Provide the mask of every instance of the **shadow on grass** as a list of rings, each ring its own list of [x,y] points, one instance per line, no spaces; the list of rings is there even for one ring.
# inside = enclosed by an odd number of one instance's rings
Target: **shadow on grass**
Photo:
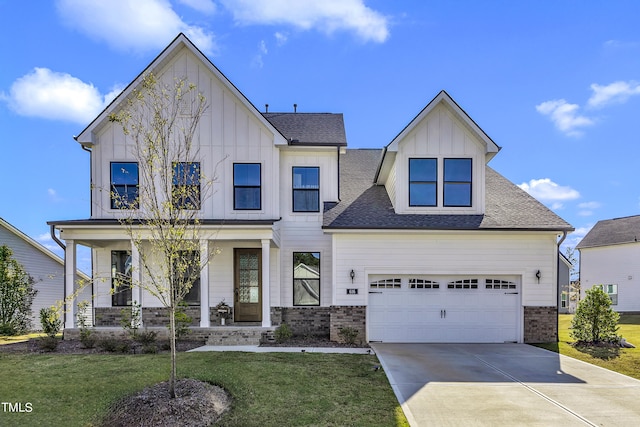
[[[619,357],[620,353],[620,347],[607,344],[591,344],[577,343],[572,345],[576,350],[602,360],[610,360]]]
[[[618,324],[639,325],[640,323],[640,315],[638,314],[621,314],[619,319]]]

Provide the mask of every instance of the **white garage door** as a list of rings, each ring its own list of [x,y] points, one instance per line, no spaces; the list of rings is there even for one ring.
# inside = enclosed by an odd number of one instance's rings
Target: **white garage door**
[[[520,310],[520,286],[517,276],[452,277],[418,276],[397,275],[399,276],[369,276],[369,298],[367,318],[369,341],[396,342],[439,342],[498,343],[518,341]]]

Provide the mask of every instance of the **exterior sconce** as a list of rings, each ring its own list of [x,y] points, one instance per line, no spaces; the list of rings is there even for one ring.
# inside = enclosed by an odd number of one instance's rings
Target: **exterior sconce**
[[[537,270],[535,274],[535,275],[537,279],[538,283],[540,282],[541,274],[540,270]]]
[[[355,273],[353,269],[352,269],[349,274],[350,277],[353,284],[353,282],[355,277]]]

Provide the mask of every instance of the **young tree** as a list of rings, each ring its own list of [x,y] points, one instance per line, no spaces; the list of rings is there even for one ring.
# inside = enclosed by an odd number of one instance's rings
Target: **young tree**
[[[29,276],[20,263],[13,259],[13,251],[7,246],[3,244],[0,248],[0,333],[12,335],[24,332],[30,329],[31,323],[31,306],[34,298],[37,292],[33,287],[34,279]]]
[[[112,198],[122,210],[121,223],[139,254],[140,281],[130,285],[140,287],[157,298],[168,311],[171,355],[171,367],[169,390],[171,397],[175,397],[176,365],[176,312],[200,275],[201,270],[208,264],[209,258],[200,256],[200,233],[202,222],[201,206],[209,193],[214,177],[207,178],[199,166],[198,145],[194,143],[199,123],[207,107],[205,97],[183,78],[168,83],[151,74],[144,75],[139,86],[134,89],[122,109],[110,115],[110,120],[121,125],[126,137],[132,140],[132,154],[138,162],[139,186],[135,191],[122,191],[115,186],[110,190]]]
[[[586,291],[586,297],[579,304],[572,322],[572,329],[571,336],[578,341],[587,343],[608,342],[615,342],[619,340],[617,323],[620,315],[611,308],[612,303],[610,298],[604,291],[600,285],[595,285],[592,288]]]

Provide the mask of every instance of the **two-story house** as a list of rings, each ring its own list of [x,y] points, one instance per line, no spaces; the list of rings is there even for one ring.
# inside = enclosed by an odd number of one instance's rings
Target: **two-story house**
[[[341,327],[355,327],[367,341],[424,342],[514,342],[554,341],[557,337],[557,294],[558,243],[573,227],[486,165],[500,149],[443,90],[383,149],[347,149],[342,114],[260,112],[182,33],[143,71],[186,78],[195,84],[210,105],[198,126],[201,171],[217,168],[219,179],[211,199],[203,202],[201,257],[215,251],[216,255],[202,272],[196,290],[187,297],[195,328],[205,331],[220,324],[214,307],[223,300],[233,308],[227,327],[260,326],[267,329],[286,321],[297,332],[326,334],[336,341]],[[121,129],[107,118],[140,82],[140,76],[75,139],[91,153],[92,213],[89,219],[50,222],[66,242],[67,286],[74,286],[75,244],[90,246],[93,252],[95,327],[118,325],[121,309],[135,301],[141,304],[144,326],[166,326],[158,300],[135,287],[126,295],[111,294],[114,278],[125,273],[140,281],[139,254],[118,221],[118,207],[107,189],[117,185],[144,185],[135,179],[137,168]],[[68,312],[65,327],[73,327],[73,312]]]

